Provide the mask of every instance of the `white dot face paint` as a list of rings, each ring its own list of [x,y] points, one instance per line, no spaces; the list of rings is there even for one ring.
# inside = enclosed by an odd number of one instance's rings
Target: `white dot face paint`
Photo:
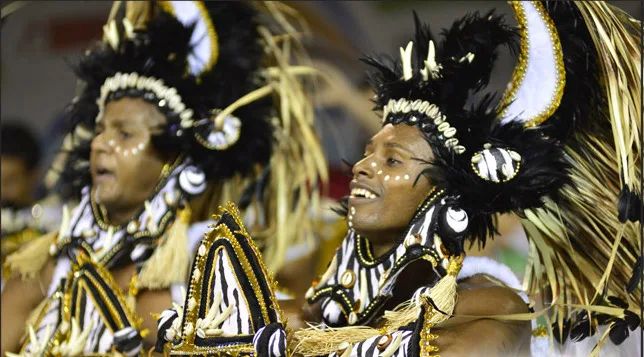
[[[141,152],[145,147],[145,145],[143,143],[139,143],[138,146],[138,148]]]
[[[396,176],[395,179],[396,181],[400,180],[400,176]]]
[[[131,149],[131,151],[132,155],[136,155],[138,151],[138,149],[136,148],[135,148]]]
[[[388,181],[390,178],[389,174],[388,176],[387,174],[384,179],[386,181]]]
[[[378,165],[374,162],[372,162],[371,165],[372,167],[376,167]]]
[[[121,150],[120,146],[116,146],[118,147],[115,147],[115,152],[119,153]]]
[[[115,145],[115,141],[113,140],[109,140],[108,143],[109,146],[114,147]]]
[[[410,176],[408,175],[404,175],[404,179],[407,180],[411,179],[410,178]]]
[[[381,175],[382,174],[382,170],[380,170],[376,172],[378,173],[376,174]]]

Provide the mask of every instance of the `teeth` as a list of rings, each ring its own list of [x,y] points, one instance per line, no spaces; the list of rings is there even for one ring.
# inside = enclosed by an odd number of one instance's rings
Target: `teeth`
[[[364,197],[369,199],[373,199],[377,197],[375,194],[365,189],[360,188],[356,188],[351,190],[351,196],[356,197]]]

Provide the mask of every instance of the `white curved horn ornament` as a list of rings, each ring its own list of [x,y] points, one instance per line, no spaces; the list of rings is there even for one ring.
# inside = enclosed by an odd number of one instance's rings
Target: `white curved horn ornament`
[[[521,39],[521,50],[517,66],[515,68],[512,79],[503,97],[502,103],[505,108],[501,115],[501,122],[505,124],[512,121],[521,121],[527,126],[534,126],[538,125],[552,115],[560,104],[565,84],[565,74],[562,51],[557,30],[542,4],[537,1],[511,1],[510,4],[513,8],[516,20],[519,24]]]

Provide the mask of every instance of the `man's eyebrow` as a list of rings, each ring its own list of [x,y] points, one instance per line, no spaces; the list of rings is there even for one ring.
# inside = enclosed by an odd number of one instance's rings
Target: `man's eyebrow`
[[[387,142],[383,145],[386,147],[388,147],[400,149],[407,152],[411,154],[415,154],[412,151],[398,143],[394,142]]]

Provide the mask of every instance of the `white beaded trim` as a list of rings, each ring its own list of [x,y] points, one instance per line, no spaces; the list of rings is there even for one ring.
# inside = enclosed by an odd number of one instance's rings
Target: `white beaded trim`
[[[443,135],[445,146],[453,149],[456,154],[462,154],[467,150],[463,145],[458,145],[459,141],[455,137],[456,133],[456,129],[449,124],[446,120],[446,116],[440,112],[440,109],[434,104],[418,99],[413,101],[403,98],[397,100],[393,99],[389,100],[388,104],[383,107],[383,116],[382,121],[384,122],[390,114],[403,113],[408,113],[413,111],[426,116],[431,119],[433,119],[433,123],[437,126],[437,130]],[[411,117],[412,122],[418,120],[414,117]]]
[[[97,123],[101,120],[104,112],[105,102],[109,94],[116,91],[134,88],[139,90],[153,93],[159,100],[158,105],[166,105],[174,112],[179,114],[181,128],[186,129],[193,127],[195,123],[193,118],[194,112],[183,103],[181,97],[177,92],[176,88],[166,86],[162,79],[158,79],[153,77],[142,76],[137,73],[124,73],[118,72],[113,76],[106,79],[100,90],[100,97],[96,100],[99,107],[99,113],[96,119]],[[195,135],[198,142],[209,149],[214,150],[224,150],[236,143],[239,138],[240,134],[241,123],[240,119],[233,116],[225,117],[224,126],[220,131],[214,130],[204,139],[198,134]],[[218,113],[219,109],[212,112]]]

